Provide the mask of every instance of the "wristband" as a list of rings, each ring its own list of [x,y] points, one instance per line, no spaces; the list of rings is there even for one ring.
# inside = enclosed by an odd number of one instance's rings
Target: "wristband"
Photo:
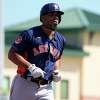
[[[28,68],[28,70],[32,73],[36,67],[35,64],[31,64]]]

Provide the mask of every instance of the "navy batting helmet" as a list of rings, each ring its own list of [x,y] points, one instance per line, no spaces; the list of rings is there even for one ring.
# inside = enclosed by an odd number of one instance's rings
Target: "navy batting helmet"
[[[59,10],[61,9],[60,8],[58,4],[56,3],[47,3],[49,4],[45,4],[42,8],[40,12],[40,20],[42,23],[41,16],[42,16],[46,14],[51,12],[55,12],[59,13],[60,16],[64,14],[64,12]],[[59,23],[61,21],[61,17],[59,17]]]

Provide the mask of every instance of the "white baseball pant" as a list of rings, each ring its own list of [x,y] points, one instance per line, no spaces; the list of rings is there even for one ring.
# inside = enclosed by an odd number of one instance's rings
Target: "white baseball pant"
[[[10,99],[11,100],[54,100],[54,97],[52,88],[52,84],[50,83],[51,84],[41,85],[39,86],[37,83],[33,82],[30,81],[23,78],[18,75],[16,75],[13,80],[11,88]]]

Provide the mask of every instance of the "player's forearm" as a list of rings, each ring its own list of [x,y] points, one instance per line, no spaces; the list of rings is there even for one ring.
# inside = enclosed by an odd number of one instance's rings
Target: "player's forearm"
[[[10,60],[14,63],[21,66],[27,67],[31,64],[21,56],[18,54],[14,54],[14,55]]]
[[[14,49],[11,49],[9,52],[8,57],[14,64],[26,67],[26,69],[29,65],[30,67],[30,63],[26,60],[20,55],[17,53],[16,53]]]
[[[58,59],[55,64],[55,70],[60,70],[61,66],[61,59]]]
[[[56,61],[55,68],[55,69],[53,73],[53,80],[54,82],[58,82],[61,81],[61,75],[60,71],[61,65],[61,59],[59,59]]]

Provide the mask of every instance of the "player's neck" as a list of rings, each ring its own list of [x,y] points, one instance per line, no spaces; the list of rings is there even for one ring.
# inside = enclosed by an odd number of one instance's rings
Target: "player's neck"
[[[52,30],[48,28],[47,28],[44,26],[42,26],[43,31],[46,33],[49,39],[53,39],[54,38],[54,34],[56,32]]]

